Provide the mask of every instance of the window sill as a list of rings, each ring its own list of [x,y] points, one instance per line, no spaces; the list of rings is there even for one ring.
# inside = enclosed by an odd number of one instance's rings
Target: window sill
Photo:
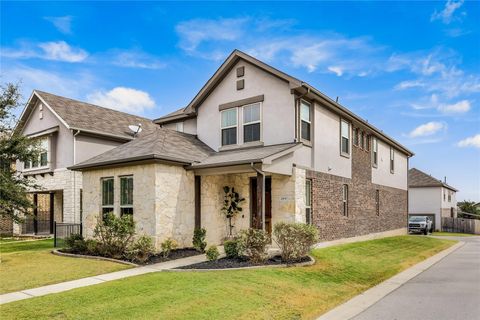
[[[253,142],[248,142],[243,144],[239,144],[222,146],[219,149],[219,151],[224,151],[241,149],[246,148],[255,147],[264,146],[264,145],[263,141],[257,141]]]
[[[340,153],[340,157],[341,156],[345,158],[350,158],[350,154],[342,153]]]
[[[35,175],[40,174],[53,173],[53,169],[47,166],[48,167],[41,167],[33,169],[29,169],[22,171],[22,174],[25,176]]]

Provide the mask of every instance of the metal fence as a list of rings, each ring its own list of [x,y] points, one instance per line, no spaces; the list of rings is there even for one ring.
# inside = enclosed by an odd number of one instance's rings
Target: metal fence
[[[34,216],[27,216],[24,221],[21,225],[21,233],[24,234],[49,234],[52,232],[51,227],[52,221],[49,219],[40,219]]]
[[[449,232],[455,232],[473,234],[480,234],[480,220],[473,219],[455,218],[446,217],[442,217],[442,231]]]
[[[83,235],[82,234],[82,224],[80,223],[59,223],[55,222],[54,225],[54,247],[64,247],[65,245],[65,239],[66,239],[72,235],[77,234]]]

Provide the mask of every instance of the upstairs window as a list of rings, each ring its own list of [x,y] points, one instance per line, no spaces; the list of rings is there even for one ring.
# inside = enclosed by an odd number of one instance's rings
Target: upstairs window
[[[261,140],[261,103],[254,103],[256,104],[247,105],[243,107],[243,129],[244,143],[248,142],[259,141]]]
[[[306,182],[305,187],[305,198],[306,218],[306,223],[308,224],[312,224],[312,203],[311,199],[312,193],[312,180],[308,179],[304,182]]]
[[[378,141],[376,137],[372,137],[372,163],[373,167],[377,167],[378,165]]]
[[[38,156],[38,158],[36,158],[31,161],[26,161],[24,164],[24,169],[39,169],[48,167],[49,157],[49,151],[48,153],[49,145],[49,139],[46,137],[39,140],[39,148],[40,152]]]
[[[351,155],[350,154],[350,124],[344,120],[341,120],[341,138],[340,142],[341,148],[341,154],[347,156]]]
[[[101,179],[102,191],[102,215],[104,219],[107,214],[115,212],[114,211],[114,179],[112,178],[103,178]]]
[[[393,173],[394,173],[395,166],[394,159],[394,149],[392,148],[390,148],[390,172]]]
[[[448,192],[448,202],[451,202],[451,192]]]
[[[120,177],[120,214],[123,215],[128,214],[133,215],[133,176],[123,176],[125,177]]]
[[[365,136],[364,132],[362,132],[360,138],[360,143],[361,145],[360,144],[361,149],[365,149]]]
[[[225,110],[221,112],[221,126],[222,146],[229,145],[237,144],[237,108],[233,108],[231,109]]]
[[[349,197],[348,185],[344,184],[342,187],[342,213],[344,216],[348,216],[348,195]]]
[[[311,141],[311,104],[303,100],[301,100],[300,109],[300,119],[301,139],[308,141]]]
[[[355,146],[359,146],[359,129],[357,128],[354,129],[353,143]]]

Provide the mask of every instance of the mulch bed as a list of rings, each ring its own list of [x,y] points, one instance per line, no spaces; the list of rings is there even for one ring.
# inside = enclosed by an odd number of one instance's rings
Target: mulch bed
[[[184,258],[202,254],[193,248],[181,248],[183,249],[178,249],[172,250],[168,258],[164,258],[162,254],[160,253],[155,255],[151,257],[150,258],[145,264],[151,264],[169,261]]]
[[[222,258],[216,261],[207,261],[190,265],[177,268],[178,269],[222,269],[241,268],[261,266],[268,266],[281,265],[286,263],[282,261],[280,256],[276,256],[269,259],[263,263],[253,263],[245,257],[231,258]],[[291,263],[291,264],[296,263],[308,262],[311,261],[311,258],[307,256]]]

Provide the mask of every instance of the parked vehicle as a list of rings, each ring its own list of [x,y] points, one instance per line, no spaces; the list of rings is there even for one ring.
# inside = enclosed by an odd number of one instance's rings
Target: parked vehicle
[[[422,233],[426,235],[434,230],[433,229],[433,223],[430,217],[426,216],[413,216],[409,218],[408,231],[411,232],[418,232]]]

